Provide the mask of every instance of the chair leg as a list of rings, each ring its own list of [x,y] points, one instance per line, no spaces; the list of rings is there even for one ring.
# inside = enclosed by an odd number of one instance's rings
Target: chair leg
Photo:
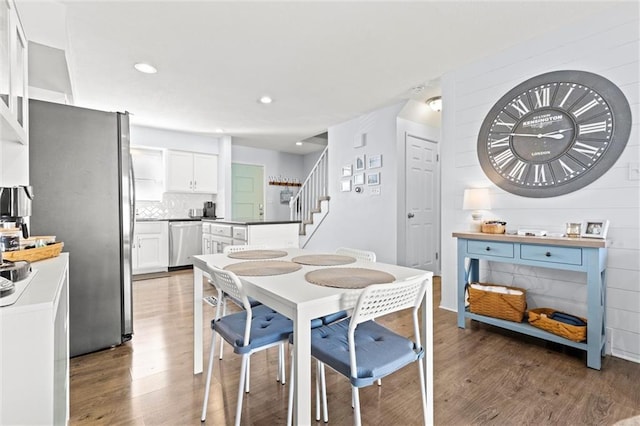
[[[294,361],[293,359],[294,355],[293,350],[291,351],[290,372],[289,397],[287,415],[287,426],[291,426],[292,424],[293,413],[294,387],[295,382],[294,373]]]
[[[423,409],[424,424],[427,425],[427,409],[426,388],[424,370],[423,361],[424,358],[418,360],[420,380],[421,390]]]
[[[223,294],[218,303],[222,303],[222,316],[228,315],[227,314],[227,299]],[[220,339],[220,359],[222,359],[222,351],[224,348],[224,339]]]
[[[324,363],[318,361],[320,365],[320,378],[322,398],[323,416],[323,421],[328,424],[328,408],[326,390],[326,385],[325,368]]]
[[[378,379],[377,382],[378,386],[381,386],[382,385],[381,380],[382,379]]]
[[[215,355],[214,353],[215,349],[216,333],[212,329],[212,341],[210,349],[210,354],[209,358],[207,376],[205,388],[205,393],[201,417],[201,421],[203,422],[206,420],[206,416],[208,401],[210,390],[210,384],[213,368],[213,364]]]
[[[246,381],[247,367],[249,359],[249,355],[243,355],[242,358],[240,377],[239,384],[237,405],[235,423],[236,426],[240,426],[241,415],[242,409],[244,389]]]
[[[251,365],[250,361],[250,357],[248,357],[247,362],[245,377],[245,392],[248,393],[250,392],[250,369]]]
[[[316,387],[316,398],[315,396],[316,404],[316,421],[320,421],[321,400],[320,397],[320,363],[318,360],[316,363],[316,381],[315,379]]]
[[[360,410],[359,395],[359,391],[357,387],[352,387],[353,391],[352,390],[352,394],[354,405],[354,425],[357,426],[361,426],[361,415]]]

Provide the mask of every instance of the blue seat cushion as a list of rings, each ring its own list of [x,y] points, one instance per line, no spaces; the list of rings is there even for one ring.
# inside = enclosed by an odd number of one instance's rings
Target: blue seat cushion
[[[228,294],[225,294],[225,297],[230,300],[241,308],[244,308],[242,302],[238,299]],[[261,305],[261,302],[253,298],[249,297],[248,298],[249,303],[252,308],[253,308],[259,305]]]
[[[245,346],[244,337],[247,311],[243,311],[222,317],[218,320],[212,320],[211,325],[212,329],[219,333],[228,343],[234,347],[234,352],[240,354],[248,353],[252,350],[275,343],[279,341],[286,341],[293,330],[293,323],[291,320],[270,308],[263,305],[259,305],[252,309],[252,317],[250,335],[250,342]]]
[[[412,341],[373,321],[369,321],[359,324],[355,331],[355,337],[357,372],[357,377],[351,377],[351,371],[349,355],[348,334],[350,319],[342,321],[311,330],[311,352],[314,357],[350,379],[351,383],[357,387],[368,386],[377,380],[423,357],[423,350],[417,350]]]
[[[335,313],[324,316],[322,319],[323,324],[329,324],[345,318],[348,316],[348,312],[343,310]]]

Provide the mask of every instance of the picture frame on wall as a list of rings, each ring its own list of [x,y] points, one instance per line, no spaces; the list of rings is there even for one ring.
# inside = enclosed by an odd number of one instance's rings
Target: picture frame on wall
[[[367,185],[379,185],[380,183],[380,173],[378,172],[376,173],[371,173],[367,174]]]
[[[358,173],[354,175],[354,185],[364,185],[365,183],[365,173]]]
[[[378,155],[372,155],[368,157],[368,164],[367,168],[369,169],[373,169],[382,167],[382,155],[380,154]]]
[[[351,190],[351,179],[347,179],[349,180],[342,180],[341,183],[341,191],[344,192],[350,192]]]
[[[347,177],[352,176],[352,166],[350,165],[346,165],[342,167],[342,175],[343,177]]]
[[[608,231],[609,225],[609,220],[586,220],[582,222],[581,229],[581,237],[592,238],[605,239]]]
[[[365,155],[359,155],[361,156],[356,156],[355,161],[355,169],[356,171],[360,171],[365,170]]]

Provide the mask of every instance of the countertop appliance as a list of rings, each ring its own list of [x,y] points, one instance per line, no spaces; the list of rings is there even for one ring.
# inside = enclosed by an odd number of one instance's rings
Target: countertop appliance
[[[212,218],[216,218],[216,205],[214,202],[208,201],[204,202],[203,215],[203,217]]]
[[[134,198],[133,173],[129,147],[129,117],[127,113],[105,112],[34,100],[30,100],[29,146],[30,156],[30,181],[36,195],[32,203],[31,228],[38,235],[56,235],[70,254],[69,289],[69,311],[70,355],[75,356],[114,346],[131,339],[133,332],[131,274],[131,249],[134,221]]]
[[[200,221],[169,221],[169,267],[177,267],[191,265],[193,264],[192,256],[202,254],[202,247],[201,243],[202,235],[202,225]]]
[[[0,221],[4,224],[8,222],[22,230],[23,238],[28,238],[29,235],[25,218],[31,216],[32,209],[33,189],[31,186],[18,186],[14,187],[0,187]]]

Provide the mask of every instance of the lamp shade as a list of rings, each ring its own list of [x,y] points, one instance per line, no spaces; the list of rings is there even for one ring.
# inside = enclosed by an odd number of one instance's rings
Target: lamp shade
[[[465,189],[463,199],[463,210],[489,210],[491,207],[490,201],[489,192],[488,188],[473,188],[469,189]]]

